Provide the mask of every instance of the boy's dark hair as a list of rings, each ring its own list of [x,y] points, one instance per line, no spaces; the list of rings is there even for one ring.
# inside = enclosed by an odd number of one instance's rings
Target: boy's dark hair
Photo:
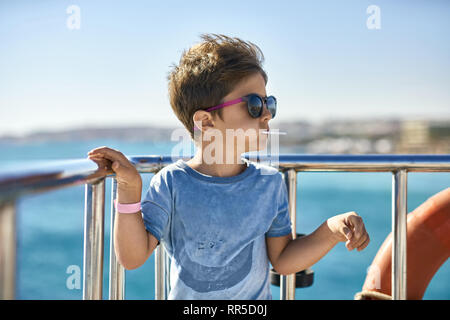
[[[193,140],[194,136],[194,128],[193,115],[198,110],[205,109],[223,103],[223,98],[233,90],[238,82],[244,78],[257,72],[261,73],[267,85],[268,77],[262,66],[264,59],[264,55],[258,46],[250,42],[246,42],[236,37],[229,37],[222,34],[200,34],[203,41],[193,46],[188,51],[184,50],[180,59],[179,65],[172,64],[168,77],[168,90],[171,107],[178,118],[189,132]],[[222,109],[210,111],[213,117],[217,116],[222,120]]]

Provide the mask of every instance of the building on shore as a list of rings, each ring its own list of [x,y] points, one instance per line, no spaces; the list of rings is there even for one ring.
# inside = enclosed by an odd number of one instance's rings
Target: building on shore
[[[428,121],[424,120],[407,120],[401,123],[398,141],[396,145],[396,153],[430,153],[430,146],[431,142],[429,129],[429,125]]]

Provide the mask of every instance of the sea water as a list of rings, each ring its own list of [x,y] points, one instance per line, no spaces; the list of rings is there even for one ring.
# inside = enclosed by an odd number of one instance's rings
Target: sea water
[[[297,233],[309,234],[330,216],[354,210],[362,216],[371,239],[369,246],[361,252],[346,250],[344,243],[340,243],[312,267],[314,271],[314,285],[296,290],[296,299],[353,299],[354,294],[361,290],[369,267],[380,246],[391,230],[391,195],[392,173],[323,172],[298,172],[297,184]],[[16,294],[18,299],[82,299],[84,197],[86,188],[82,185],[44,193],[25,196],[17,201],[17,234],[18,246],[17,257]],[[24,144],[0,144],[0,169],[18,161],[31,163],[36,160],[48,160],[86,158],[86,153],[93,148],[105,145],[121,151],[127,155],[170,155],[174,142],[128,142],[113,140],[92,140],[76,142],[48,142]],[[408,213],[434,194],[450,186],[450,173],[408,173]],[[126,271],[125,299],[154,299],[154,256],[152,255],[143,266],[135,270]],[[428,286],[424,299],[450,299],[450,265],[448,260],[436,274]],[[106,180],[103,298],[108,299],[110,215],[111,206],[110,201],[111,179]],[[152,174],[143,174],[143,192],[147,190]],[[302,152],[301,147],[296,150],[280,147],[280,153]],[[273,298],[279,299],[279,287],[271,286]],[[81,271],[81,279],[76,280]]]

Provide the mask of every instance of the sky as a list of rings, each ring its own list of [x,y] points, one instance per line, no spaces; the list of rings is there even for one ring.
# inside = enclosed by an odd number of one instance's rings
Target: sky
[[[264,68],[268,75],[267,94],[276,96],[278,103],[277,117],[270,122],[301,120],[314,122],[332,119],[349,119],[394,117],[407,118],[450,118],[450,1],[384,0],[264,1],[258,0],[198,1],[162,1],[22,0],[12,1],[0,0],[0,135],[24,135],[38,130],[55,131],[68,128],[141,125],[182,126],[169,105],[167,89],[167,76],[170,65],[178,63],[182,52],[201,40],[201,33],[219,33],[256,43],[264,53]],[[73,5],[79,9],[79,18],[73,9]]]

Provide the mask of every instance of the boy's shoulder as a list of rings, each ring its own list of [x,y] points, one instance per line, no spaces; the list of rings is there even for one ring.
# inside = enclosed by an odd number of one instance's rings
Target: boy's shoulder
[[[160,169],[156,172],[153,178],[153,180],[164,180],[168,182],[171,180],[180,173],[184,171],[185,171],[185,166],[183,160],[179,159],[178,159],[176,160],[175,160],[171,163],[166,165]]]
[[[167,180],[167,179],[172,177],[174,172],[181,170],[180,166],[178,164],[179,159],[178,161],[174,161],[171,163],[163,167],[155,172],[154,177],[158,177],[158,179],[162,179]]]

